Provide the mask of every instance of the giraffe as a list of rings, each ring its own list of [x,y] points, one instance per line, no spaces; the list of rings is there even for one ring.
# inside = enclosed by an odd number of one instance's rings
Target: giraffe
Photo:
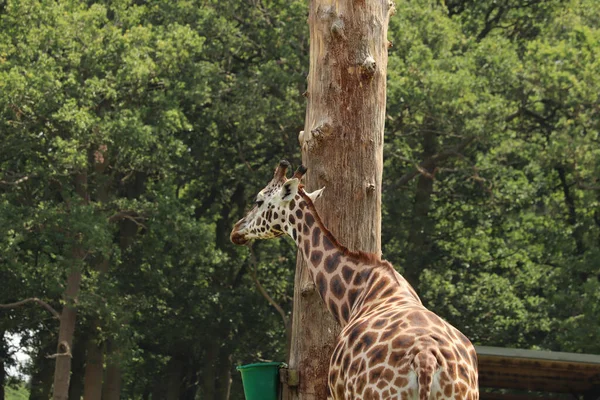
[[[256,197],[255,206],[247,215],[235,224],[230,237],[233,244],[242,245],[253,239],[267,239],[287,234],[295,241],[308,264],[311,277],[326,307],[342,328],[330,360],[328,376],[329,399],[362,399],[475,400],[479,399],[476,351],[470,341],[458,330],[423,306],[418,296],[411,286],[391,265],[374,254],[350,250],[341,244],[324,225],[313,203],[322,195],[323,189],[310,193],[305,192],[300,181],[307,169],[301,165],[290,180],[285,175],[290,164],[283,159],[276,169],[272,180]]]

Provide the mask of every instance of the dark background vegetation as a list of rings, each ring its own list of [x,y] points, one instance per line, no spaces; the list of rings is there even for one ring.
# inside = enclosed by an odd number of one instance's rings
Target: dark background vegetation
[[[256,243],[257,266],[252,263],[247,248],[235,248],[227,239],[231,228],[269,178],[280,157],[299,164],[298,132],[303,128],[305,83],[308,65],[307,3],[303,0],[222,0],[86,1],[0,0],[0,304],[37,296],[60,310],[67,275],[76,265],[82,272],[73,362],[72,399],[79,399],[89,342],[102,346],[110,363],[120,366],[123,398],[227,399],[229,376],[233,377],[230,399],[242,399],[236,364],[285,358],[283,319],[256,290],[253,273],[276,301],[290,314],[295,255],[293,243],[286,239]],[[414,284],[426,305],[461,329],[476,344],[600,354],[600,3],[596,0],[398,0],[391,24],[383,204],[383,255]],[[4,334],[17,333],[30,352],[31,399],[47,399],[53,371],[58,322],[40,306],[28,305],[0,313],[0,385],[15,383],[3,373],[15,360]],[[76,178],[86,175],[84,202]]]

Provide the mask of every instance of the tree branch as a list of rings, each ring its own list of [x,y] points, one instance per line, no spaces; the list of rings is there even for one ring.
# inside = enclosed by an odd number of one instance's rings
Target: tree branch
[[[58,320],[60,320],[60,315],[57,310],[50,305],[46,302],[38,298],[30,298],[22,300],[18,302],[6,304],[0,304],[0,308],[9,309],[18,307],[23,305],[29,302],[34,302],[39,304],[47,310]]]
[[[460,152],[464,150],[467,146],[475,140],[475,137],[469,137],[454,147],[436,154],[422,162],[413,169],[402,176],[397,183],[400,186],[405,185],[417,176],[421,174],[425,171],[429,170],[453,156],[461,156]]]

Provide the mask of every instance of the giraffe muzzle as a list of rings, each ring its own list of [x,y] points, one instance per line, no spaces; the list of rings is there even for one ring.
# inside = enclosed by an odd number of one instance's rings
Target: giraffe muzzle
[[[245,245],[249,240],[245,238],[245,234],[239,232],[241,226],[244,222],[244,218],[236,223],[230,235],[230,238],[231,242],[237,245]]]

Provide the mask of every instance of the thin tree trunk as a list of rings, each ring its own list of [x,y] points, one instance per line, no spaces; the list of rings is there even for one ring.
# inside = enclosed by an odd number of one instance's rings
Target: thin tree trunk
[[[61,314],[57,348],[53,389],[53,400],[67,400],[70,380],[72,350],[73,346],[73,339],[76,321],[77,311],[75,304],[79,293],[82,275],[81,270],[81,265],[85,257],[85,250],[77,242],[78,239],[76,233],[73,238],[72,259],[73,264],[70,269],[67,279],[66,288],[63,296],[65,303]],[[80,196],[79,202],[86,205],[89,200],[87,193],[87,173],[78,173],[74,179],[75,192]]]
[[[106,345],[107,351],[107,363],[104,388],[103,386],[102,400],[119,400],[121,392],[122,382],[121,355],[119,346],[116,341],[109,340]]]
[[[217,377],[216,381],[217,385],[217,391],[215,400],[227,400],[229,399],[232,381],[231,373],[232,363],[232,356],[227,346],[223,346],[220,351],[218,364],[217,369]]]
[[[215,399],[215,383],[216,375],[217,345],[216,343],[210,343],[206,350],[206,355],[203,363],[202,378],[202,399],[213,400]]]
[[[432,222],[428,214],[431,207],[431,196],[433,192],[434,181],[433,176],[437,164],[433,162],[423,168],[425,173],[421,173],[418,178],[413,208],[413,219],[411,223],[407,245],[405,270],[403,275],[413,287],[418,288],[420,281],[420,274],[428,260],[426,255],[429,254],[429,249],[428,238],[430,237],[432,229]],[[438,142],[432,123],[424,123],[424,128],[422,134],[422,143],[423,149],[422,160],[432,159],[437,152]]]
[[[309,191],[326,186],[323,198],[315,204],[326,225],[340,241],[351,249],[380,253],[381,243],[381,187],[383,163],[383,134],[386,102],[387,32],[389,17],[394,7],[388,0],[361,1],[351,0],[331,1],[311,0],[309,16],[310,36],[310,63],[307,95],[308,103],[304,130],[299,136],[303,161],[308,168],[306,184]],[[290,369],[299,371],[299,386],[290,393],[293,399],[324,399],[328,396],[327,377],[330,355],[340,328],[327,311],[315,290],[304,261],[299,254],[295,281],[292,343],[289,363]]]
[[[49,345],[39,348],[32,360],[34,365],[33,372],[30,382],[30,391],[29,400],[47,400],[51,397],[51,393],[53,376],[53,361],[45,356],[53,351],[53,346]],[[47,338],[42,338],[41,343],[50,343],[43,339],[49,339]],[[55,340],[55,335],[51,335],[51,340]]]
[[[76,336],[75,340],[73,352],[72,367],[71,366],[72,373],[69,388],[69,400],[80,400],[83,394],[83,382],[85,366],[85,347],[79,344],[83,342],[80,341]]]
[[[94,329],[86,345],[86,359],[84,383],[84,400],[102,400],[102,395],[103,368],[104,358],[104,346],[98,343],[97,338],[96,330]],[[97,320],[92,326],[92,328],[96,328],[98,324]]]
[[[6,371],[5,370],[5,361],[8,357],[8,350],[7,352],[8,347],[6,342],[5,333],[4,331],[0,331],[0,400],[4,400],[5,398]]]
[[[166,400],[179,400],[181,392],[183,379],[184,367],[184,362],[178,356],[173,356],[170,360],[167,366],[167,374],[166,385],[167,387]]]

